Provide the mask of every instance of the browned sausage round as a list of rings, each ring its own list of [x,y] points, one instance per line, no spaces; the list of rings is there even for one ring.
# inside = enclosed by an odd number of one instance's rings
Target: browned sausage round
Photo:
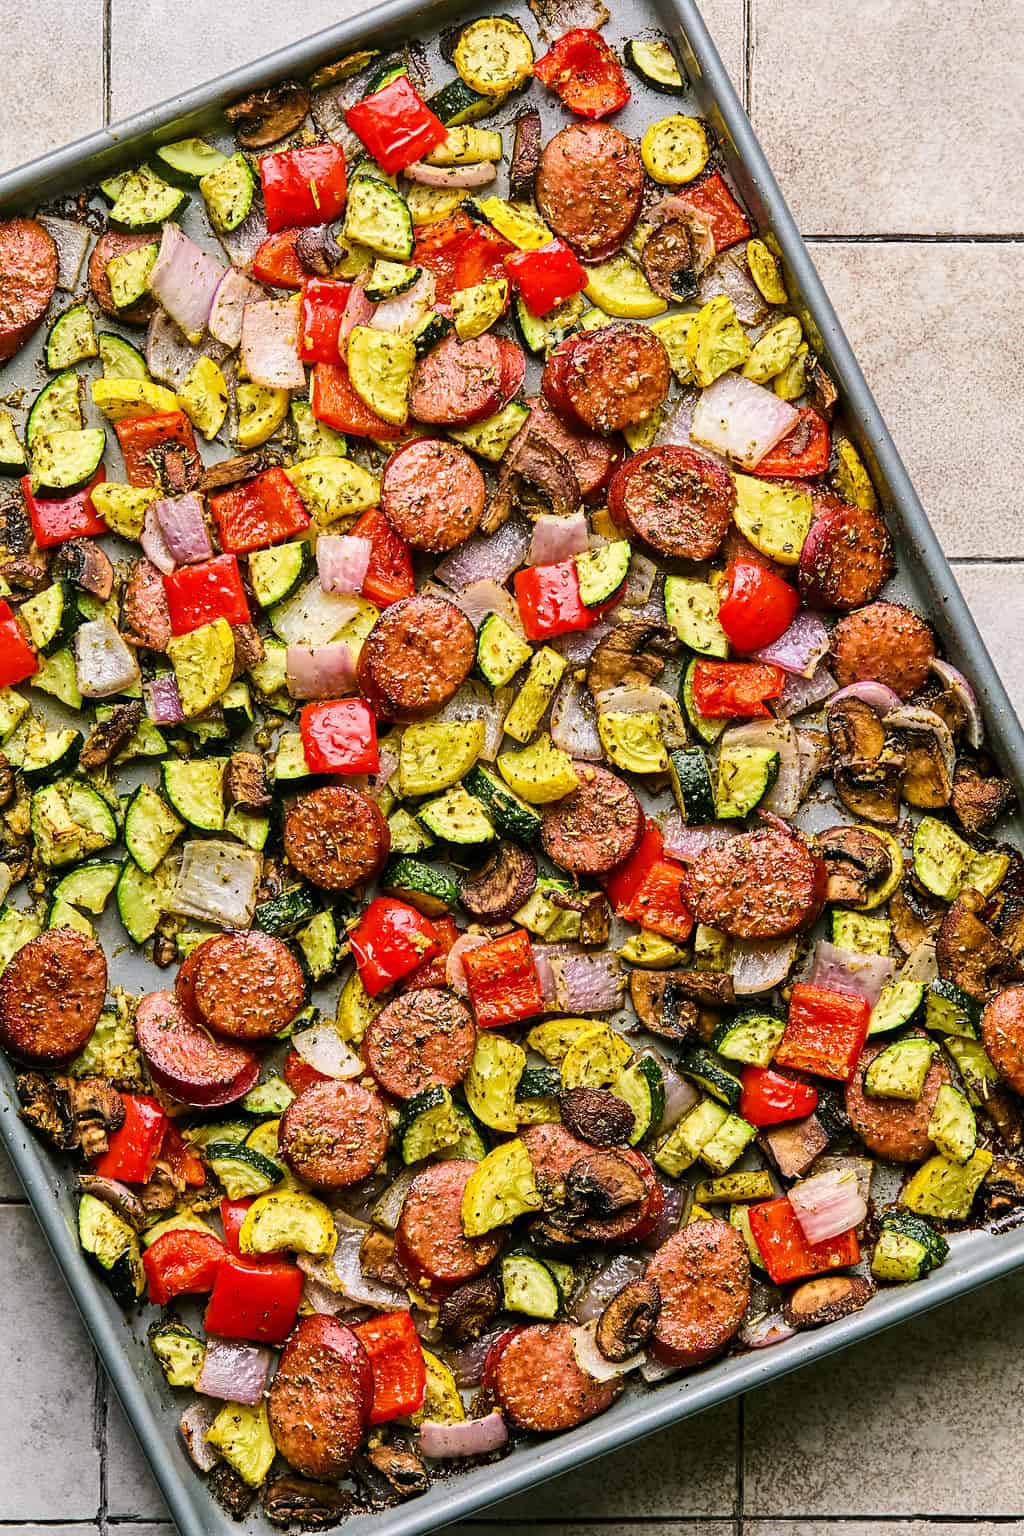
[[[296,1016],[305,1002],[306,988],[302,970],[296,957],[278,937],[255,930],[221,935],[204,947],[193,981],[195,1002],[204,1020],[216,1033],[240,1040],[268,1039],[280,1033]]]
[[[238,1044],[213,1040],[205,1029],[186,1014],[173,993],[159,990],[141,998],[136,1011],[135,1026],[139,1048],[154,1081],[167,1092],[182,1102],[197,1107],[216,1107],[232,1102],[246,1093],[259,1077],[259,1061],[253,1052]]]
[[[568,798],[545,811],[542,820],[542,844],[549,858],[566,870],[578,875],[600,875],[608,873],[633,853],[643,833],[644,815],[637,797],[624,781],[605,767],[580,760],[573,763],[580,785]]]
[[[584,501],[596,499],[607,485],[615,468],[622,456],[622,445],[615,440],[569,428],[541,395],[527,397],[524,402],[530,408],[529,431],[538,435],[568,460],[576,476]]]
[[[663,343],[648,327],[624,320],[574,337],[559,345],[547,360],[542,377],[542,392],[556,411],[572,425],[605,435],[620,432],[645,420],[661,405],[668,393],[671,376],[669,361]]]
[[[0,223],[0,361],[11,358],[29,338],[43,319],[55,290],[59,272],[59,261],[56,243],[47,229],[35,219],[16,218]]]
[[[195,995],[195,981],[197,972],[205,954],[223,935],[212,935],[196,945],[181,963],[175,980],[174,991],[177,1002],[187,1016],[198,1022],[201,1018]]]
[[[482,472],[467,452],[455,444],[433,439],[418,439],[396,450],[384,467],[381,485],[381,506],[389,523],[412,547],[435,553],[451,550],[475,532],[480,522],[486,498],[486,486]]]
[[[590,1216],[571,1222],[572,1237],[593,1242],[622,1244],[640,1242],[653,1230],[663,1211],[664,1197],[649,1159],[634,1148],[617,1148],[614,1155],[625,1159],[639,1175],[646,1191],[642,1199],[606,1217]],[[564,1182],[570,1170],[580,1164],[589,1165],[597,1155],[597,1149],[576,1136],[563,1124],[552,1122],[527,1127],[522,1133],[522,1140],[527,1149],[539,1191],[557,1207],[562,1197]],[[555,1225],[560,1225],[556,1214]]]
[[[461,1209],[465,1187],[477,1164],[469,1160],[448,1160],[425,1168],[413,1181],[403,1205],[396,1234],[396,1256],[414,1284],[420,1288],[439,1294],[483,1273],[498,1255],[504,1242],[504,1233],[500,1230],[469,1239],[463,1233]]]
[[[125,587],[122,602],[122,634],[128,644],[160,652],[165,651],[171,638],[171,623],[168,603],[162,575],[148,559],[142,558],[133,565]]]
[[[599,1382],[583,1371],[577,1363],[573,1347],[573,1327],[566,1323],[531,1325],[511,1339],[503,1350],[495,1370],[494,1387],[503,1411],[520,1428],[538,1432],[552,1432],[574,1428],[608,1408],[619,1394],[623,1381]]]
[[[894,558],[891,538],[883,520],[876,512],[858,507],[829,496],[814,496],[815,515],[800,555],[798,577],[801,596],[809,608],[845,612],[873,601],[894,570]]]
[[[333,1316],[317,1315],[301,1318],[286,1344],[269,1390],[267,1405],[271,1432],[278,1450],[296,1470],[312,1478],[338,1479],[345,1474],[361,1442],[373,1403],[373,1375],[369,1359],[359,1337]]]
[[[736,499],[735,483],[727,468],[680,444],[651,448],[626,461],[616,472],[609,487],[608,504],[611,515],[657,551],[670,558],[704,561],[715,556],[730,526]]]
[[[784,937],[810,925],[821,911],[827,887],[827,867],[799,837],[770,827],[740,834],[700,855],[689,868],[683,886],[686,900],[697,921],[743,939],[768,939]]]
[[[151,243],[154,238],[152,234],[133,234],[109,231],[100,237],[90,257],[88,268],[88,281],[94,299],[104,313],[127,325],[145,325],[153,313],[155,302],[150,296],[128,309],[120,310],[114,302],[106,269],[113,259]]]
[[[423,423],[451,426],[466,426],[491,414],[500,407],[509,363],[497,338],[489,334],[461,342],[451,334],[429,351],[417,364],[412,387],[410,409],[412,416]]]
[[[546,222],[586,260],[603,260],[620,248],[636,221],[641,205],[644,181],[642,161],[636,145],[619,130],[605,123],[574,123],[554,135],[542,152],[536,183],[536,202]]]
[[[88,1041],[102,1012],[107,986],[107,965],[102,947],[94,940],[70,928],[54,928],[34,937],[11,957],[0,978],[0,1044],[13,1055],[32,1063],[58,1062],[79,1053]]]
[[[295,1173],[320,1189],[341,1189],[366,1179],[379,1166],[387,1151],[390,1129],[387,1113],[380,1097],[356,1083],[331,1080],[314,1083],[302,1091],[287,1108],[279,1125],[279,1146],[282,1156]]]
[[[842,687],[863,680],[876,680],[888,686],[905,699],[922,687],[929,676],[929,668],[936,651],[930,626],[914,612],[900,604],[879,600],[845,616],[837,624],[832,634],[831,663],[836,680]]]
[[[473,1059],[476,1037],[475,1023],[466,1007],[449,991],[434,988],[416,988],[390,1001],[368,1026],[363,1043],[363,1053],[370,1070],[383,1089],[396,1098],[407,1099],[431,1086],[451,1087],[465,1079]]]
[[[1017,1093],[1024,1094],[1024,985],[1005,988],[984,1009],[981,1021],[982,1034],[986,1051],[999,1072]]]
[[[284,825],[284,846],[288,860],[300,874],[322,889],[344,891],[373,878],[385,864],[390,847],[390,834],[387,824],[377,806],[368,796],[347,785],[328,785],[314,790],[298,798],[286,813]]]
[[[939,1088],[950,1081],[949,1070],[940,1056],[934,1057],[925,1079],[920,1099],[915,1101],[868,1097],[864,1092],[863,1079],[870,1061],[884,1048],[883,1042],[865,1045],[854,1074],[845,1091],[846,1110],[854,1130],[868,1150],[880,1158],[897,1163],[918,1162],[935,1151],[927,1130]]]
[[[452,698],[475,664],[476,638],[472,623],[453,602],[424,592],[394,603],[381,614],[363,645],[358,666],[358,685],[378,717],[407,722],[433,715]]]
[[[719,1354],[736,1334],[742,1322],[750,1296],[750,1264],[744,1241],[735,1228],[718,1218],[692,1222],[669,1238],[657,1251],[647,1267],[646,1277],[657,1284],[661,1297],[661,1306],[653,1336],[653,1354],[668,1364],[690,1367],[699,1365]]]

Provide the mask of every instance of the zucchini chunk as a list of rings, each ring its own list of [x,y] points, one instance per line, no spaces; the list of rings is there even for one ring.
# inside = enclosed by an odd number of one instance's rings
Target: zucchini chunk
[[[177,839],[185,829],[185,824],[155,790],[147,784],[141,784],[129,802],[125,815],[124,832],[125,844],[131,857],[143,873],[152,874],[161,863]]]
[[[349,188],[344,231],[345,239],[367,247],[378,256],[395,261],[407,261],[413,252],[413,222],[408,205],[398,192],[375,178],[365,176],[354,179]]]
[[[224,166],[229,158],[213,146],[198,138],[187,138],[157,149],[153,156],[157,171],[170,183],[186,186],[198,186],[204,177]]]
[[[454,51],[453,62],[459,76],[470,89],[485,96],[502,98],[523,85],[533,74],[534,54],[532,45],[526,34],[516,21],[504,16],[490,16],[473,22],[462,31]]]
[[[92,316],[86,305],[80,304],[72,307],[59,316],[50,329],[46,345],[46,366],[51,371],[56,372],[72,367],[85,360],[97,356],[99,350]]]
[[[161,1366],[168,1385],[178,1387],[194,1387],[201,1371],[206,1351],[205,1344],[184,1325],[177,1322],[158,1322],[150,1328],[148,1336],[150,1348]]]
[[[182,211],[189,200],[185,191],[170,185],[148,167],[144,166],[128,174],[108,215],[109,222],[115,228],[131,233],[155,231]]]
[[[477,668],[487,683],[493,688],[504,687],[533,655],[532,649],[521,634],[514,630],[500,614],[489,614],[481,625],[477,643]]]
[[[696,578],[671,575],[666,578],[664,591],[667,620],[683,644],[702,655],[723,659],[729,655],[729,642],[718,620],[720,602],[717,591],[709,583]]]
[[[80,1200],[78,1212],[78,1230],[81,1246],[88,1259],[98,1269],[117,1302],[125,1308],[141,1299],[145,1291],[146,1281],[138,1238],[133,1228],[108,1205],[91,1194],[83,1194]]]
[[[0,410],[0,476],[19,476],[24,473],[26,462],[25,449],[17,435],[12,417],[8,411]]]
[[[541,1319],[554,1319],[562,1306],[562,1293],[556,1277],[550,1268],[538,1258],[523,1253],[509,1254],[502,1260],[500,1270],[504,1306],[506,1310]]]
[[[705,169],[710,153],[707,134],[700,120],[680,114],[673,114],[651,124],[644,133],[641,143],[641,154],[645,168],[654,180],[664,185],[678,186],[691,182]]]
[[[669,44],[661,39],[630,39],[626,44],[624,51],[625,62],[637,75],[656,91],[671,95],[683,94],[687,86],[675,56]]]
[[[239,151],[202,176],[199,185],[211,222],[215,230],[223,234],[230,233],[239,227],[251,211],[256,189],[256,176],[245,156]]]
[[[403,1160],[406,1165],[417,1163],[457,1146],[462,1133],[462,1125],[456,1113],[449,1089],[436,1085],[416,1095],[404,1104],[399,1130],[400,1141]]]
[[[512,790],[490,769],[478,763],[465,776],[465,788],[482,802],[496,829],[500,834],[529,845],[539,842],[542,817],[534,808]]]
[[[84,418],[81,405],[79,376],[70,369],[59,374],[43,386],[30,408],[26,426],[26,445],[31,452],[36,439],[58,432],[78,430],[84,428]]]
[[[114,333],[104,332],[98,336],[98,350],[103,369],[103,377],[107,379],[116,378],[132,378],[144,380],[149,378],[148,368],[142,355],[133,345],[124,338]]]
[[[891,1212],[884,1215],[871,1262],[871,1273],[877,1280],[902,1283],[920,1279],[944,1262],[950,1249],[946,1239],[921,1217],[907,1212]]]
[[[184,822],[201,830],[215,832],[224,828],[224,777],[228,759],[221,757],[188,760],[172,759],[162,764],[162,785],[168,801]]]

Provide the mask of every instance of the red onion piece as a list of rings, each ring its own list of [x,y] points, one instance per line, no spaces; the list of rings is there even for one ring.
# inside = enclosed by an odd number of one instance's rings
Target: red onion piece
[[[604,1357],[596,1344],[595,1335],[597,1320],[573,1329],[572,1344],[576,1363],[582,1371],[596,1381],[607,1382],[626,1375],[640,1367],[646,1358],[642,1351],[637,1352],[621,1362],[613,1362]]]
[[[81,624],[74,637],[74,656],[78,688],[84,697],[94,699],[106,698],[113,694],[125,692],[140,681],[140,670],[135,654],[126,644],[112,621],[105,616]]]
[[[377,303],[368,322],[371,328],[385,330],[407,335],[412,333],[420,322],[434,306],[435,292],[435,275],[427,268],[423,268],[419,278],[407,291],[389,299]]]
[[[705,273],[700,282],[699,303],[703,306],[719,295],[726,295],[732,302],[737,317],[744,326],[759,324],[768,315],[769,307],[750,277],[743,256],[731,251],[719,258],[713,267]]]
[[[517,633],[522,633],[522,624],[517,604],[511,594],[501,585],[492,579],[485,579],[472,583],[462,590],[449,595],[449,600],[455,603],[466,615],[478,630],[485,619],[491,613],[499,614]]]
[[[787,675],[782,695],[770,705],[777,718],[787,719],[817,706],[835,694],[837,686],[832,674],[822,664],[809,679],[791,673]]]
[[[663,593],[655,595],[655,585],[660,575],[657,565],[647,557],[633,550],[628,573],[623,588],[619,606],[633,610],[642,610],[652,602],[660,602],[663,611],[664,605]],[[635,611],[623,616],[631,619],[638,616]]]
[[[853,994],[865,998],[873,1007],[886,984],[891,980],[896,968],[895,960],[878,955],[868,955],[840,948],[828,941],[820,940],[816,946],[811,981],[813,985]]]
[[[744,725],[729,728],[722,737],[722,743],[750,748],[766,748],[779,754],[779,767],[776,780],[762,802],[762,808],[784,817],[795,815],[800,803],[800,758],[795,730],[785,721],[752,721]]]
[[[248,928],[256,905],[256,892],[263,865],[262,856],[255,851],[226,840],[212,838],[204,840],[190,840],[183,845],[181,865],[169,905],[174,912],[229,929]]]
[[[365,1275],[362,1269],[360,1257],[361,1244],[369,1229],[364,1223],[356,1222],[339,1211],[335,1211],[335,1219],[338,1230],[338,1242],[333,1254],[322,1259],[303,1254],[298,1255],[298,1263],[306,1276],[355,1305],[387,1310],[408,1305],[408,1296],[397,1288],[383,1284]]]
[[[146,511],[140,536],[140,543],[144,553],[150,561],[162,575],[168,575],[176,569],[177,562],[171,552],[166,540],[157,510],[159,503],[151,503]]]
[[[935,940],[932,938],[923,940],[912,949],[900,970],[898,979],[923,982],[927,985],[938,978],[938,969]]]
[[[534,963],[541,987],[542,999],[546,1009],[554,1009],[556,1005],[556,983],[549,951],[553,946],[535,944],[531,946]]]
[[[596,714],[593,698],[585,684],[574,672],[567,671],[559,685],[551,708],[550,723],[551,737],[555,746],[568,753],[572,758],[597,762],[603,758],[603,748],[597,727]]]
[[[703,390],[694,411],[690,431],[691,439],[699,445],[710,448],[751,471],[799,423],[799,412],[768,389],[734,372],[721,375],[709,388]]]
[[[351,286],[339,327],[339,342],[344,344],[354,327],[369,325],[373,318],[377,307],[365,294],[364,277],[359,276]]]
[[[213,550],[206,524],[202,497],[196,491],[181,496],[165,498],[152,504],[147,510],[147,518],[151,512],[158,523],[166,549],[173,561],[178,564],[193,564],[212,557]]]
[[[271,1350],[251,1344],[230,1340],[212,1338],[208,1341],[201,1371],[196,1383],[196,1390],[206,1396],[253,1406],[260,1402],[271,1360]]]
[[[550,957],[550,964],[554,982],[556,1008],[570,1015],[584,1015],[613,1011],[621,1005],[625,986],[625,978],[619,957],[613,952],[594,952],[580,951]]]
[[[313,1312],[323,1315],[335,1315],[352,1309],[354,1305],[349,1299],[310,1276],[306,1275],[303,1282],[302,1300]]]
[[[508,1432],[502,1414],[496,1410],[483,1418],[465,1420],[452,1423],[425,1420],[420,1427],[419,1448],[422,1454],[431,1459],[448,1459],[487,1454],[500,1448],[508,1442]]]
[[[846,697],[858,699],[884,716],[901,705],[902,701],[897,693],[886,685],[876,680],[861,680],[839,689],[831,698],[830,707]]]
[[[448,985],[461,996],[468,997],[469,989],[461,957],[468,951],[475,949],[488,942],[485,935],[464,933],[455,941],[446,958],[445,972]]]
[[[797,939],[792,937],[766,943],[738,940],[733,942],[730,953],[729,968],[736,996],[757,996],[783,984],[795,961],[797,950]]]
[[[372,546],[371,539],[349,535],[336,535],[324,534],[318,538],[316,552],[317,567],[321,586],[325,591],[355,594],[360,592],[367,573]]]
[[[610,1300],[628,1283],[642,1275],[646,1266],[646,1261],[634,1255],[621,1253],[616,1255],[588,1282],[572,1307],[572,1315],[579,1323],[584,1324],[599,1317]]]
[[[243,311],[247,303],[256,302],[263,296],[262,289],[234,267],[230,267],[225,271],[216,288],[207,323],[210,335],[232,350],[238,347],[241,339]]]
[[[432,166],[420,160],[404,168],[403,175],[411,181],[433,188],[448,189],[471,189],[485,186],[496,179],[496,167],[492,162],[484,161],[462,166]]]
[[[479,756],[486,762],[494,761],[502,741],[504,720],[510,704],[509,696],[499,689],[494,696],[481,682],[471,680],[462,684],[454,696],[433,719],[442,723],[478,720],[483,722],[485,729],[484,743]]]
[[[70,220],[38,214],[38,221],[50,233],[57,247],[58,261],[58,274],[57,285],[62,291],[73,292],[77,286],[79,275],[90,243],[91,233],[88,225]]]
[[[640,1377],[647,1385],[655,1385],[679,1373],[684,1367],[669,1364],[649,1356],[640,1369]]]
[[[253,383],[266,387],[288,389],[301,389],[305,387],[305,371],[298,354],[298,330],[300,322],[300,301],[297,297],[248,303],[243,309],[240,354],[241,361],[248,377]]]
[[[589,542],[589,532],[586,514],[580,510],[567,517],[542,514],[535,521],[527,559],[530,566],[556,563],[567,560],[587,550]]]
[[[360,1059],[341,1038],[332,1023],[320,1023],[295,1033],[291,1040],[292,1047],[308,1064],[326,1076],[337,1079],[348,1079],[356,1077],[364,1070]]]
[[[352,691],[355,683],[355,663],[349,646],[343,641],[314,647],[292,644],[288,645],[286,653],[287,686],[290,697],[302,699],[327,699]]]
[[[221,1459],[220,1454],[206,1439],[206,1434],[220,1410],[220,1403],[196,1398],[182,1414],[179,1421],[179,1431],[190,1457],[199,1470],[205,1473],[211,1471]]]
[[[205,252],[174,223],[168,222],[163,225],[159,254],[148,278],[148,287],[188,340],[197,345],[202,338],[217,289],[226,269]]]
[[[549,643],[565,660],[569,666],[580,666],[589,661],[600,641],[611,632],[612,625],[606,620],[599,620],[585,630],[572,632],[555,638]],[[637,613],[631,612],[628,617],[637,617]]]
[[[656,1226],[649,1236],[642,1241],[641,1246],[647,1251],[655,1251],[672,1236],[679,1226],[687,1202],[687,1191],[680,1187],[660,1180],[663,1197],[662,1211]]]
[[[969,744],[973,749],[978,750],[982,747],[984,738],[984,724],[979,702],[971,684],[961,671],[948,662],[936,658],[931,661],[930,668],[957,697],[967,716],[966,734]]]
[[[184,715],[176,678],[172,673],[164,673],[145,683],[143,689],[147,716],[155,725],[169,725],[183,723]]]
[[[806,1240],[812,1245],[829,1240],[859,1226],[868,1213],[856,1175],[852,1170],[833,1168],[796,1183],[787,1194]]]
[[[785,1341],[795,1335],[796,1330],[790,1325],[786,1323],[780,1311],[762,1316],[743,1324],[738,1337],[743,1345],[751,1349],[763,1349]]]
[[[801,803],[815,781],[828,765],[830,760],[830,747],[824,733],[797,728],[796,737],[799,765],[799,796]]]
[[[753,659],[777,665],[787,672],[796,674],[806,679],[812,678],[819,664],[829,650],[830,639],[827,627],[818,615],[805,611],[799,613],[780,638],[753,654]]]
[[[211,336],[205,336],[199,345],[192,345],[165,311],[157,308],[148,326],[146,345],[146,364],[153,378],[175,389],[179,389],[198,359],[205,356],[218,360],[224,357],[229,349]]]
[[[658,819],[663,835],[665,853],[685,863],[692,863],[710,848],[718,846],[734,837],[738,830],[718,823],[686,825],[677,811],[673,811]]]
[[[482,1380],[485,1363],[490,1352],[496,1341],[509,1332],[505,1326],[485,1332],[480,1338],[472,1340],[460,1348],[452,1357],[452,1369],[457,1385],[461,1388],[470,1388],[478,1386]]]
[[[254,256],[269,234],[263,200],[259,199],[254,202],[249,213],[240,225],[230,232],[217,232],[217,237],[227,254],[232,265],[245,271],[249,271]]]
[[[700,1096],[699,1092],[690,1081],[678,1074],[663,1058],[657,1058],[662,1073],[665,1101],[665,1106],[659,1129],[663,1132],[669,1131],[699,1102]]]

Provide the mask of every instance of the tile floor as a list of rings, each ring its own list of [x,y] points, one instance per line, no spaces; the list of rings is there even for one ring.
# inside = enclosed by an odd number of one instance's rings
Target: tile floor
[[[798,219],[1016,704],[1024,706],[1024,674],[1019,641],[1024,615],[1024,539],[1017,463],[1023,428],[1021,292],[1024,274],[1024,5],[1013,0],[704,0],[705,14]],[[1019,1363],[1024,1353],[1024,1277],[992,1289],[553,1484],[464,1527],[467,1536],[497,1536],[538,1522],[548,1536],[962,1536],[994,1536],[1024,1525],[1024,1488],[1019,1471],[1024,1412]],[[0,1332],[7,1362],[0,1402],[0,1527],[28,1536],[115,1531],[121,1536],[162,1536],[167,1516],[120,1410],[108,1392],[11,1171],[0,1164]],[[307,0],[290,10],[264,0],[191,0],[187,24],[158,0],[29,0],[4,14],[6,92],[0,163],[12,165],[250,57],[352,12],[350,0]]]

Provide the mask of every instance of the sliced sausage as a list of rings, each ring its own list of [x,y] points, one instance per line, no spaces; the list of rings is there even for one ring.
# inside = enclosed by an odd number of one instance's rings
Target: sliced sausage
[[[521,347],[509,338],[495,337],[500,351],[500,377],[501,403],[505,404],[517,394],[523,385],[526,374],[526,357]]]
[[[221,935],[205,946],[193,980],[195,1002],[204,1020],[215,1033],[239,1040],[271,1039],[289,1025],[305,1004],[306,984],[300,964],[286,944],[272,935],[255,930]]]
[[[486,498],[486,485],[482,472],[470,455],[456,444],[433,439],[418,439],[398,449],[385,464],[381,485],[381,506],[391,526],[413,547],[433,553],[448,552],[475,532],[480,522]]]
[[[707,849],[689,867],[683,886],[687,904],[699,923],[722,929],[732,936],[745,939],[779,939],[809,926],[821,912],[827,886],[827,866],[799,837],[770,827],[739,834],[720,846]]]
[[[833,497],[814,496],[815,516],[800,554],[798,579],[801,596],[809,607],[822,610],[845,612],[872,602],[893,572],[895,563],[891,537],[884,521],[876,512],[849,504]]]
[[[284,847],[288,860],[299,873],[323,890],[344,891],[372,879],[384,865],[390,848],[390,835],[388,826],[376,804],[365,794],[347,785],[328,785],[314,790],[298,798],[286,813],[284,825]]]
[[[418,362],[413,381],[410,403],[411,414],[420,422],[448,426],[465,426],[492,414],[501,404],[508,362],[497,338],[489,334],[462,342],[452,335],[447,336]]]
[[[16,218],[0,223],[0,361],[11,358],[30,337],[43,319],[55,291],[59,272],[59,258],[55,240],[46,228],[35,219]]]
[[[31,1063],[59,1062],[80,1052],[91,1036],[103,1008],[107,984],[107,966],[103,949],[95,940],[70,928],[55,928],[34,937],[11,957],[0,979],[0,1044],[12,1054]]]
[[[1024,1094],[1024,986],[1012,986],[999,993],[984,1009],[981,1021],[982,1034],[986,1051],[1001,1075],[1017,1093]]]
[[[363,1180],[376,1170],[386,1155],[390,1130],[387,1112],[380,1098],[357,1083],[330,1079],[314,1083],[299,1093],[286,1110],[279,1125],[279,1148],[290,1169],[314,1186],[327,1190],[344,1188]]]
[[[541,395],[526,397],[525,403],[530,409],[529,430],[542,438],[568,461],[576,476],[582,498],[586,501],[598,498],[607,485],[622,455],[622,445],[611,439],[569,428]]]
[[[668,445],[650,448],[628,460],[616,472],[609,487],[608,504],[611,516],[665,557],[697,561],[709,560],[717,553],[730,526],[736,501],[735,479],[724,466],[682,445]]]
[[[129,309],[120,310],[114,302],[106,269],[113,259],[151,243],[155,237],[151,234],[133,234],[109,231],[100,237],[91,254],[88,267],[88,283],[95,301],[104,313],[127,325],[145,325],[155,309],[155,300],[148,296]]]
[[[451,1087],[465,1079],[473,1059],[477,1031],[469,1011],[452,993],[436,988],[416,988],[389,1002],[368,1026],[362,1046],[366,1063],[381,1087],[398,1099],[407,1099],[432,1086]]]
[[[622,863],[635,849],[643,833],[644,815],[636,795],[624,781],[603,766],[580,760],[573,763],[579,782],[578,788],[566,799],[545,811],[542,821],[542,844],[549,858],[566,870],[579,875],[604,875]]]
[[[671,376],[668,356],[660,339],[645,325],[622,321],[570,338],[556,349],[546,363],[541,387],[550,404],[572,425],[603,434],[618,433],[645,420],[661,405],[668,393]]]
[[[572,1239],[621,1245],[642,1241],[656,1226],[664,1208],[664,1195],[648,1157],[632,1148],[616,1149],[615,1156],[624,1158],[640,1177],[645,1193],[642,1199],[607,1216],[587,1215],[568,1222],[560,1220],[557,1208],[566,1196],[565,1184],[570,1171],[598,1165],[599,1150],[556,1121],[527,1127],[521,1134],[529,1155],[538,1189],[548,1205],[553,1206],[554,1227],[565,1228]]]
[[[197,1022],[202,1021],[195,995],[195,980],[199,967],[206,952],[223,935],[213,935],[203,940],[192,949],[180,966],[176,977],[174,990],[176,999],[183,1012],[190,1018]]]
[[[359,1338],[336,1318],[324,1315],[302,1317],[291,1335],[281,1357],[269,1391],[267,1406],[271,1432],[278,1450],[296,1470],[312,1478],[338,1479],[345,1474],[361,1443],[373,1403],[373,1376],[369,1358]]]
[[[900,604],[880,600],[847,615],[837,623],[832,636],[831,659],[832,670],[841,687],[861,680],[876,680],[892,688],[905,700],[925,684],[936,651],[930,626],[914,612]]]
[[[935,1150],[927,1132],[932,1112],[940,1087],[951,1082],[948,1068],[940,1055],[934,1058],[925,1079],[921,1096],[917,1101],[867,1097],[864,1091],[863,1081],[868,1065],[885,1045],[877,1043],[865,1046],[854,1074],[845,1091],[846,1110],[854,1130],[869,1151],[887,1161],[899,1163],[919,1162]]]
[[[164,1090],[183,1103],[198,1107],[216,1107],[232,1102],[249,1091],[259,1077],[259,1061],[253,1052],[237,1044],[214,1040],[204,1029],[185,1014],[172,991],[157,991],[141,998],[136,1011],[135,1026],[138,1045],[153,1079]]]
[[[599,1382],[582,1370],[577,1362],[573,1346],[573,1328],[568,1322],[529,1326],[508,1340],[494,1370],[494,1389],[504,1412],[520,1428],[538,1432],[553,1432],[574,1428],[608,1408],[621,1391],[622,1379]]]
[[[122,602],[122,635],[129,645],[164,653],[171,638],[171,625],[168,601],[161,573],[148,559],[142,558],[133,565],[125,587]]]
[[[735,1228],[718,1218],[692,1222],[669,1238],[657,1251],[647,1267],[646,1277],[657,1284],[661,1298],[661,1307],[653,1335],[653,1353],[667,1364],[688,1367],[700,1365],[720,1353],[739,1330],[750,1298],[750,1263],[744,1241]]]
[[[361,650],[357,677],[359,688],[380,718],[411,722],[434,714],[450,700],[468,676],[475,662],[476,636],[472,623],[455,604],[439,596],[421,593],[391,604],[375,623]]]
[[[543,150],[536,180],[536,200],[542,215],[555,232],[563,237],[585,260],[599,261],[618,251],[636,222],[642,201],[644,178],[642,161],[636,145],[617,128],[601,123],[573,123],[554,135]]]
[[[413,1180],[403,1205],[396,1233],[396,1256],[415,1286],[438,1293],[448,1290],[483,1273],[498,1255],[505,1240],[501,1230],[469,1239],[463,1233],[461,1207],[466,1184],[478,1164],[470,1160],[449,1160],[427,1167]]]

